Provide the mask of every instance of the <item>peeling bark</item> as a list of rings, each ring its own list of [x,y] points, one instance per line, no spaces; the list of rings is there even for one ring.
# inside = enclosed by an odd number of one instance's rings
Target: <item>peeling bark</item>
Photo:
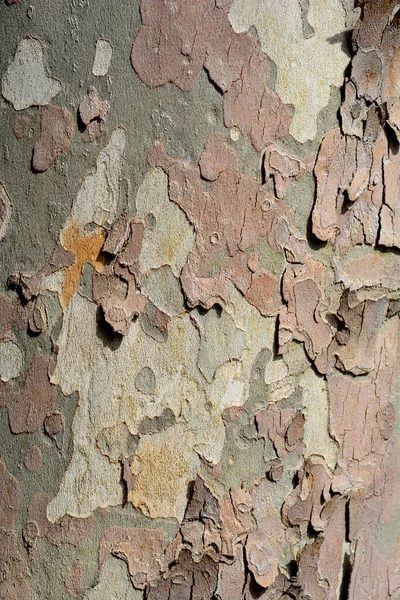
[[[397,1],[282,0],[278,7],[268,0],[141,0],[116,6],[112,24],[102,0],[97,4],[68,1],[68,26],[43,35],[41,17],[46,23],[55,7],[3,8],[10,50],[3,64],[1,111],[5,116],[0,192],[0,409],[4,409],[0,440],[0,598],[108,600],[111,596],[131,600],[332,600],[373,598],[393,600],[400,595],[399,491],[400,471],[399,410],[400,216],[399,139],[400,12]],[[50,104],[58,93],[65,108]],[[23,36],[21,25],[41,37]],[[341,86],[341,100],[332,87]]]

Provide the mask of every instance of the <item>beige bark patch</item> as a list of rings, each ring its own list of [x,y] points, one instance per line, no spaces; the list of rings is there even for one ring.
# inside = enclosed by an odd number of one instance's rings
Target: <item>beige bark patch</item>
[[[152,518],[173,517],[180,522],[183,517],[187,502],[186,492],[189,481],[194,477],[198,464],[198,460],[191,450],[194,434],[190,429],[182,425],[177,425],[157,434],[141,437],[135,461],[131,466],[131,471],[136,476],[134,488],[129,493],[128,498],[134,505]]]
[[[154,169],[146,175],[139,189],[136,199],[136,204],[138,215],[144,218],[148,215],[152,215],[153,226],[145,230],[139,262],[142,273],[146,273],[150,269],[157,269],[164,265],[169,265],[175,277],[179,277],[183,265],[186,261],[188,254],[194,245],[194,232],[185,215],[181,209],[170,201],[168,193],[168,179],[165,173],[160,169]]]
[[[18,345],[14,342],[10,340],[6,340],[0,343],[0,378],[5,382],[6,382],[19,376],[23,366],[23,355]]]
[[[111,63],[113,52],[113,48],[111,42],[105,39],[98,39],[96,43],[96,47],[95,56],[92,69],[92,73],[96,76],[102,76],[106,75],[109,69]]]
[[[126,564],[118,558],[111,557],[106,562],[100,574],[99,582],[84,595],[84,600],[110,600],[111,598],[121,600],[143,600],[143,591],[134,589],[130,580]]]

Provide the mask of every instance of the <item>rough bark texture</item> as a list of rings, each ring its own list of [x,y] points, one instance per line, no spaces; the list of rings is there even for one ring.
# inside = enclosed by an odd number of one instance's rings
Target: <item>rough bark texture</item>
[[[212,0],[118,0],[56,0],[29,6],[25,0],[7,0],[0,5],[2,146],[0,158],[0,600],[124,599],[129,600],[398,600],[400,596],[400,454],[399,401],[400,319],[400,5],[391,0]]]

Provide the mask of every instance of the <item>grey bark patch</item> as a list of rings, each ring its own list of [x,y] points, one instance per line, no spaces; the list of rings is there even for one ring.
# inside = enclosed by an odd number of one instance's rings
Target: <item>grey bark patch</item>
[[[28,37],[21,40],[19,44],[13,61],[8,68],[2,80],[2,93],[5,98],[13,104],[15,110],[21,110],[36,105],[45,105],[49,103],[51,99],[59,93],[61,89],[61,84],[59,80],[50,76],[45,60],[45,54],[43,45],[39,39],[32,37]]]
[[[154,393],[156,386],[156,378],[154,373],[150,367],[144,367],[138,374],[135,379],[135,385],[138,390],[143,393],[150,395]]]

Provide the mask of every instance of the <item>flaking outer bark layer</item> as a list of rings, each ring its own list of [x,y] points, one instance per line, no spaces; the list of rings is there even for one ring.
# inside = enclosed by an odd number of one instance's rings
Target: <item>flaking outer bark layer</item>
[[[400,99],[400,13],[396,0],[343,2],[285,0],[275,12],[268,1],[254,0],[142,0],[117,3],[113,20],[104,3],[64,2],[51,31],[43,31],[57,8],[26,8],[11,0],[2,5],[12,50],[3,65],[1,110],[6,115],[5,140],[0,157],[0,250],[2,254],[0,304],[0,599],[171,600],[386,600],[395,600],[400,595],[400,441],[399,437],[400,283]],[[28,245],[30,260],[12,259],[12,245]],[[10,170],[12,160],[28,183],[24,193]],[[20,227],[27,215],[33,225],[37,214],[49,227]],[[321,56],[332,45],[332,73]],[[325,17],[339,33],[330,38],[324,29]],[[57,23],[68,13],[63,40]],[[252,25],[262,13],[270,26]],[[314,49],[315,73],[310,72],[310,49]],[[341,97],[331,88],[340,78]]]

